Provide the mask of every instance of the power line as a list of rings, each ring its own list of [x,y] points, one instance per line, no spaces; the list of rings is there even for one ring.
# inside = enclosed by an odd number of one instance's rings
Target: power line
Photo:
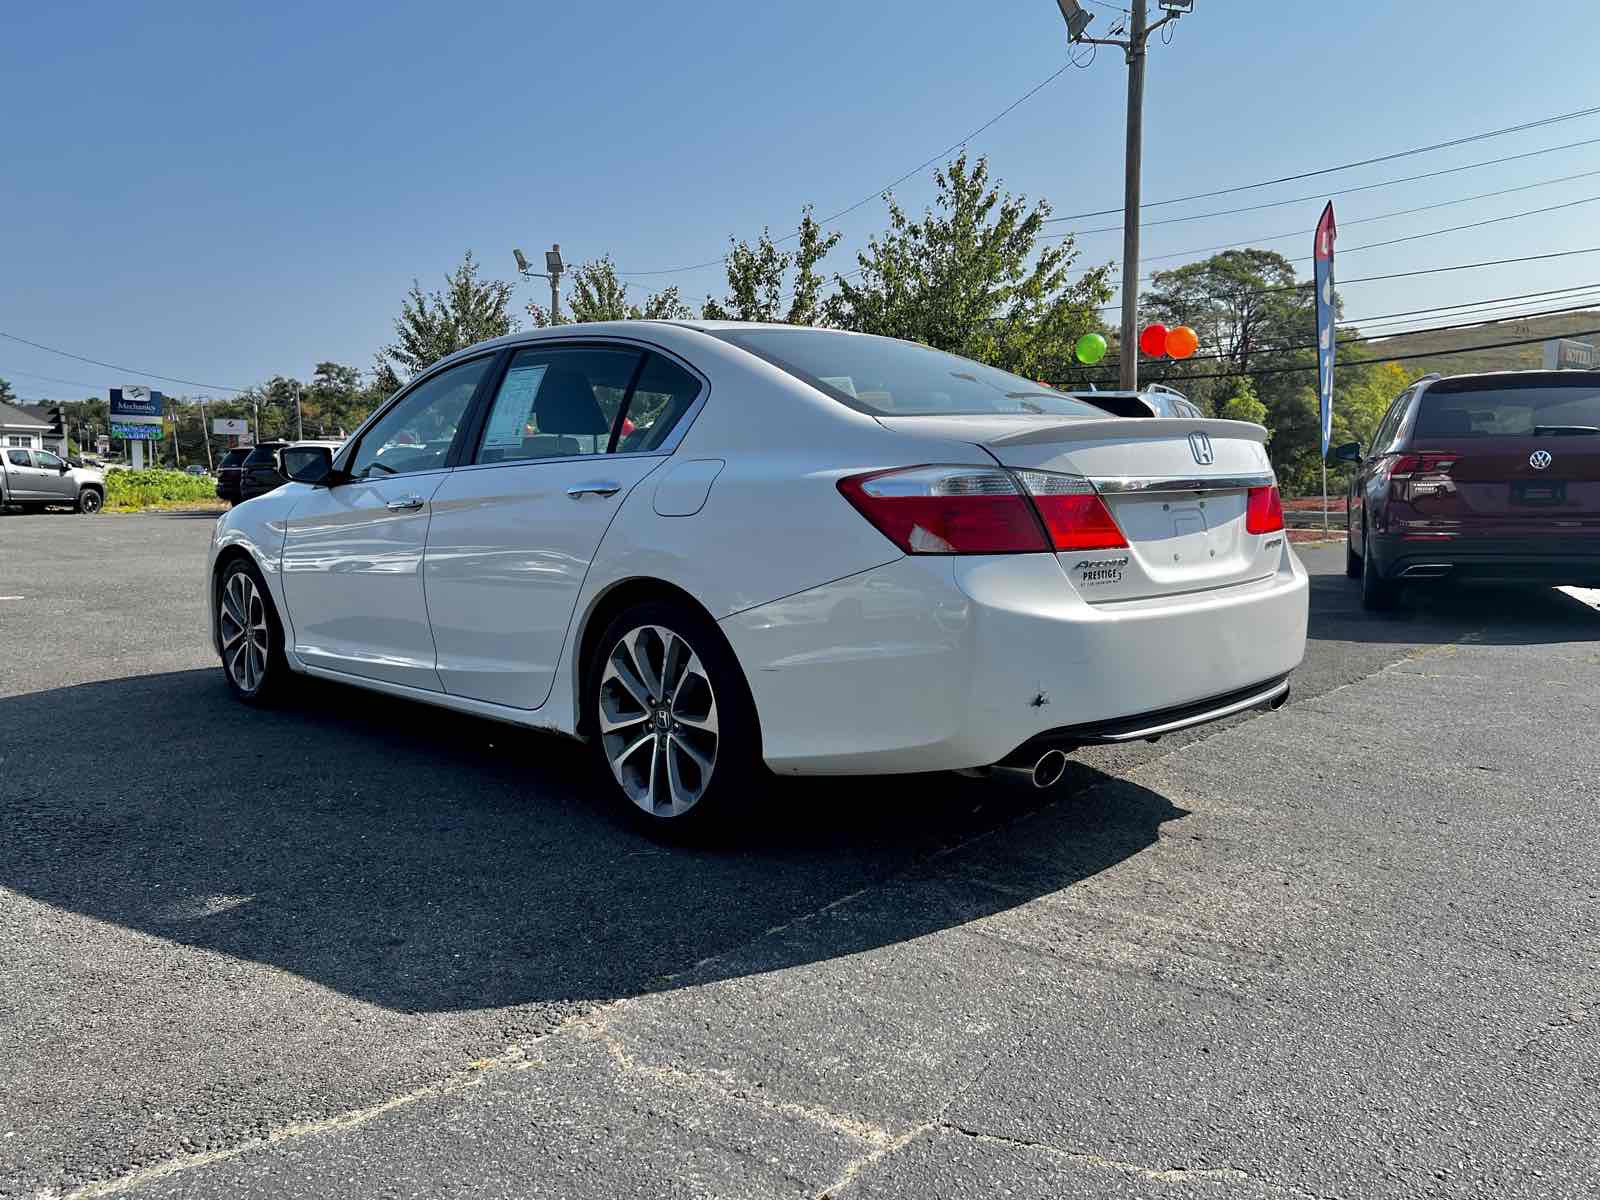
[[[1341,227],[1384,220],[1549,186],[1600,175],[1600,169],[1592,170],[1459,198],[1441,201],[1389,213],[1339,221]],[[1145,223],[1146,226],[1171,224],[1280,206],[1303,201],[1282,201],[1247,209],[1229,210]],[[1062,235],[1052,235],[1056,240],[1102,233],[1122,231],[1120,225],[1073,231]],[[1286,234],[1257,237],[1251,241],[1273,241],[1302,236],[1305,230],[1297,230]],[[1314,196],[1303,199],[1317,200],[1323,197]],[[1344,193],[1328,193],[1335,196]]]
[[[0,378],[10,375],[18,375],[60,384],[100,390],[104,385],[90,383],[45,375],[13,368],[0,370]]]
[[[1600,105],[1558,114],[1515,125],[1481,132],[1450,140],[1310,171],[1287,175],[1272,179],[1159,201],[1144,203],[1145,208],[1159,207],[1225,195],[1316,177],[1472,143],[1590,116],[1600,113]],[[1058,220],[1076,220],[1122,213],[1121,207],[1072,214]]]
[[[243,392],[247,389],[168,376],[109,363],[52,347],[0,330],[0,337],[92,365],[140,376],[215,390]]]
[[[1034,86],[995,115],[961,139],[880,188],[835,213],[820,219],[820,224],[826,226],[867,204],[966,144],[988,129],[1064,74],[1073,65],[1069,62]],[[641,271],[618,271],[617,275],[634,277],[667,275],[690,272],[724,264],[728,256],[724,255],[715,259],[682,267]],[[798,232],[775,240],[774,245],[781,245],[798,237]]]
[[[1338,362],[1334,364],[1336,369],[1373,366],[1383,363],[1453,356],[1548,342],[1549,337],[1532,337],[1473,346],[1397,355],[1383,355],[1376,359]],[[1317,368],[1312,364],[1259,368],[1243,371],[1196,374],[1169,374],[1154,382],[1236,378],[1243,376],[1255,377],[1296,372],[1315,372]],[[1560,336],[1576,338],[1600,335],[1600,328],[1567,332]],[[1081,384],[1070,382],[1053,383],[1049,385],[1070,389],[1081,388]]]

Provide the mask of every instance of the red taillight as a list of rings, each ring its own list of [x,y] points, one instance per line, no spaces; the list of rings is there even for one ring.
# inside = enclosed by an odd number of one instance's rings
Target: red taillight
[[[838,481],[839,490],[862,515],[907,554],[994,554],[1044,551],[1049,548],[1029,502],[1008,472],[999,469],[930,466],[847,477]]]
[[[1415,474],[1446,474],[1454,467],[1460,456],[1454,452],[1447,453],[1431,453],[1405,454],[1397,456],[1390,468],[1390,478],[1405,478]]]
[[[841,494],[902,551],[909,554],[996,554],[1118,548],[1128,544],[1088,480],[1046,472],[960,466],[926,466],[847,477],[837,483]]]
[[[1246,523],[1247,532],[1251,534],[1264,534],[1283,530],[1285,525],[1280,493],[1277,485],[1249,488],[1247,504]]]
[[[1125,548],[1127,542],[1112,515],[1089,481],[1080,477],[1049,472],[1025,470],[1016,472],[1044,522],[1054,548],[1061,551],[1072,551]]]

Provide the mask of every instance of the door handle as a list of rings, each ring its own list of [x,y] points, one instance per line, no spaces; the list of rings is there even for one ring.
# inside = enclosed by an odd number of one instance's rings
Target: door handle
[[[412,494],[387,501],[386,508],[390,511],[399,512],[420,509],[425,501],[420,495]]]
[[[609,497],[618,493],[621,489],[621,485],[615,482],[607,481],[591,481],[574,485],[566,488],[566,494],[570,497],[576,499],[586,495],[594,495]]]

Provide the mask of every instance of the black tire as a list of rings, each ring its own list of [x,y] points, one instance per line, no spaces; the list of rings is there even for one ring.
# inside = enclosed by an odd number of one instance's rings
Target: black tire
[[[96,488],[86,487],[80,489],[76,503],[76,511],[81,514],[94,515],[101,511],[103,504],[103,494]]]
[[[253,706],[267,706],[282,697],[289,685],[290,672],[283,650],[283,628],[274,608],[271,596],[259,572],[248,559],[234,558],[224,567],[218,578],[212,599],[216,612],[224,678],[236,699]],[[244,612],[246,619],[245,633],[252,633],[257,653],[242,660],[229,653],[235,644],[234,636],[242,629],[234,609]]]
[[[758,718],[748,684],[726,637],[707,616],[686,604],[665,600],[639,603],[618,614],[604,630],[586,673],[584,720],[599,771],[631,818],[651,836],[673,838],[724,825],[763,772]],[[616,669],[631,670],[635,656],[644,663],[627,687]],[[691,754],[710,761],[709,778],[696,766]],[[711,716],[715,740],[708,739],[703,720]],[[680,802],[698,787],[700,793],[686,806]],[[703,680],[687,669],[697,659]],[[650,694],[636,699],[639,685]],[[678,647],[686,647],[692,659],[685,659]],[[664,682],[661,695],[650,685]],[[613,769],[614,755],[623,765]]]
[[[1383,577],[1375,555],[1371,553],[1364,526],[1364,547],[1368,552],[1361,556],[1362,605],[1365,610],[1373,612],[1389,612],[1397,607],[1400,599],[1401,585],[1396,581]]]
[[[1362,558],[1354,550],[1354,532],[1349,527],[1347,521],[1347,539],[1345,568],[1347,577],[1353,579],[1361,579],[1363,574]]]

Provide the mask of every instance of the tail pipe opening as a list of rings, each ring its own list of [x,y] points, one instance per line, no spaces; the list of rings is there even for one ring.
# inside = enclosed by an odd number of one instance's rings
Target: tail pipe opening
[[[1068,763],[1066,754],[1058,748],[1044,751],[1032,765],[996,766],[990,769],[998,773],[1027,779],[1036,789],[1047,789],[1058,783],[1065,773]]]
[[[1452,570],[1452,564],[1428,563],[1421,563],[1408,566],[1401,573],[1401,578],[1440,578],[1449,574]]]

